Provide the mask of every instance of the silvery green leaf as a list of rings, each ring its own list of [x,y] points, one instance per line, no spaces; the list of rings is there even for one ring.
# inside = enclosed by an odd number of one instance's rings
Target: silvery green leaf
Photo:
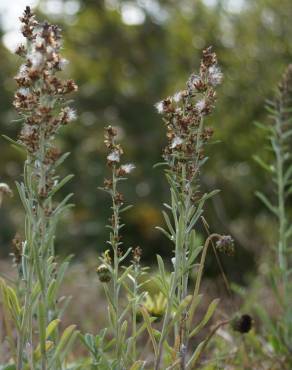
[[[260,192],[257,192],[255,193],[258,198],[262,201],[271,212],[277,216],[278,216],[278,212],[277,208],[272,205],[265,195]]]
[[[200,332],[202,328],[206,325],[213,315],[219,303],[219,299],[214,299],[210,304],[201,322],[193,329],[189,335],[189,338],[191,338]]]

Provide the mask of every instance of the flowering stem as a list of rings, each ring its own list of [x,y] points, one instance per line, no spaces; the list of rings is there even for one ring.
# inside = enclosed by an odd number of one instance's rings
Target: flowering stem
[[[174,271],[171,277],[170,290],[167,300],[167,306],[157,352],[155,370],[159,369],[161,360],[163,344],[170,319],[171,312],[176,310],[181,302],[187,297],[188,289],[189,272],[197,255],[195,251],[194,238],[194,230],[202,212],[205,199],[199,192],[200,176],[200,170],[206,160],[204,153],[204,147],[213,134],[213,129],[204,126],[204,118],[213,110],[216,97],[215,87],[222,82],[222,74],[217,64],[217,57],[210,47],[203,51],[199,74],[192,74],[186,84],[186,89],[179,92],[156,104],[157,112],[163,115],[163,119],[166,124],[168,143],[164,150],[163,157],[168,166],[167,175],[171,190],[171,209],[174,225],[172,225],[169,216],[164,214],[168,228],[166,234],[175,245],[174,266]],[[175,350],[180,358],[180,369],[184,370],[186,366],[187,343],[188,339],[187,328],[187,311],[185,307],[179,314],[174,326]],[[198,285],[199,287],[202,271],[200,271]],[[205,259],[205,250],[202,255]]]
[[[112,182],[113,186],[112,189],[112,199],[113,221],[113,234],[111,240],[111,244],[113,249],[114,257],[114,262],[113,285],[113,298],[115,314],[115,324],[116,350],[115,349],[116,354],[116,358],[118,366],[120,366],[120,331],[119,308],[119,293],[120,287],[118,282],[119,270],[119,257],[118,253],[119,237],[119,207],[116,203],[117,191],[116,185],[117,187],[116,168],[113,164],[112,175]]]
[[[132,336],[133,340],[132,347],[132,361],[134,362],[136,361],[137,353],[136,349],[137,343],[137,301],[136,301],[138,294],[138,277],[140,272],[139,271],[139,266],[136,262],[134,265],[133,280],[134,287],[133,285],[133,296],[132,315]]]
[[[20,326],[17,342],[17,370],[23,369],[25,349],[30,367],[34,367],[35,358],[32,338],[34,317],[37,318],[37,330],[40,349],[41,370],[47,370],[46,335],[46,329],[51,319],[50,310],[57,314],[55,291],[51,291],[49,308],[48,295],[48,288],[54,281],[54,273],[58,274],[54,264],[55,251],[53,246],[56,226],[59,215],[66,205],[66,199],[54,210],[52,206],[52,197],[66,182],[65,178],[62,184],[55,172],[57,165],[61,163],[60,153],[54,145],[55,136],[60,127],[75,118],[75,112],[70,108],[65,106],[64,95],[77,90],[77,86],[72,80],[62,81],[56,75],[62,68],[64,60],[60,57],[61,39],[59,27],[45,23],[39,23],[28,6],[20,19],[22,23],[22,32],[27,41],[26,46],[21,44],[15,52],[26,60],[15,79],[19,88],[14,97],[14,105],[23,120],[23,126],[17,142],[25,149],[27,156],[24,166],[24,179],[22,183],[17,185],[22,202],[26,212],[25,223],[25,239],[21,253],[22,279],[24,283],[24,303],[21,311]],[[57,368],[57,358],[52,357],[52,364]]]
[[[120,263],[128,254],[132,250],[130,249],[123,255],[120,248],[121,242],[120,229],[124,226],[120,224],[120,217],[121,207],[123,203],[123,196],[117,189],[118,182],[125,178],[123,176],[131,172],[135,166],[131,164],[119,165],[121,155],[123,151],[120,145],[116,143],[117,130],[111,126],[105,127],[105,143],[109,151],[107,158],[107,164],[111,171],[111,179],[104,179],[104,186],[103,190],[110,194],[112,202],[112,214],[109,227],[111,229],[109,241],[108,242],[111,246],[113,253],[113,267],[111,264],[111,259],[106,251],[103,258],[103,264],[96,269],[99,275],[105,269],[110,277],[100,276],[101,282],[109,282],[112,278],[112,288],[110,291],[106,286],[106,292],[109,303],[111,320],[111,324],[115,337],[115,368],[118,369],[124,368],[124,364],[126,361],[124,348],[125,348],[124,338],[127,323],[122,321],[126,311],[120,311],[120,290],[122,286],[125,275],[119,276]]]

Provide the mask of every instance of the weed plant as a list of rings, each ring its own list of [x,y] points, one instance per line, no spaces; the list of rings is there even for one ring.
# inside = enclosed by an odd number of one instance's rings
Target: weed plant
[[[13,253],[17,276],[14,282],[0,279],[5,330],[10,348],[10,362],[0,366],[0,370],[67,370],[71,369],[124,370],[162,369],[187,370],[200,368],[208,345],[218,331],[229,323],[235,331],[243,334],[249,332],[252,326],[252,318],[247,314],[225,319],[208,328],[219,303],[219,297],[204,305],[206,311],[200,317],[199,310],[204,300],[201,287],[207,255],[210,250],[231,256],[235,253],[232,236],[211,232],[203,213],[206,201],[217,194],[218,190],[203,194],[201,186],[201,175],[208,158],[206,154],[214,130],[208,126],[208,116],[214,111],[216,100],[216,88],[224,80],[215,53],[210,46],[203,51],[199,72],[191,74],[183,89],[154,105],[165,126],[167,144],[162,153],[163,161],[155,166],[162,167],[169,186],[169,202],[163,205],[164,227],[156,226],[168,240],[173,253],[170,263],[166,265],[161,256],[157,256],[158,274],[151,274],[143,263],[143,254],[140,246],[125,246],[123,242],[123,215],[131,206],[126,203],[119,186],[135,168],[134,164],[122,162],[124,151],[119,141],[118,130],[111,126],[105,128],[104,140],[107,150],[106,160],[109,173],[101,188],[110,198],[111,214],[108,225],[109,233],[107,244],[97,263],[96,272],[107,302],[107,327],[96,333],[81,333],[73,323],[61,331],[63,315],[70,299],[60,296],[59,291],[71,257],[61,262],[56,257],[54,244],[57,224],[64,211],[70,207],[71,193],[59,202],[54,195],[73,177],[59,178],[58,168],[69,154],[60,154],[54,143],[60,129],[77,118],[66,97],[78,89],[73,80],[61,80],[58,75],[68,63],[60,54],[62,42],[58,26],[38,22],[28,6],[21,18],[22,32],[28,43],[17,48],[17,54],[25,60],[15,78],[17,85],[14,102],[22,127],[17,140],[5,137],[11,144],[25,155],[22,181],[16,184],[25,213],[24,236],[16,235],[13,241]],[[257,195],[276,218],[278,226],[278,241],[275,251],[277,258],[269,276],[274,295],[281,311],[281,320],[273,321],[263,308],[259,307],[273,349],[287,369],[291,366],[292,341],[291,284],[291,262],[289,242],[292,234],[292,229],[286,205],[292,190],[292,167],[289,143],[292,133],[291,117],[292,79],[292,67],[289,66],[278,89],[275,100],[268,103],[267,109],[274,123],[269,126],[259,125],[268,133],[273,159],[272,164],[256,158],[272,178],[276,197],[271,200],[261,192]],[[88,357],[75,358],[73,348],[77,338],[88,352]],[[7,184],[0,183],[0,207],[5,195],[13,195]],[[160,294],[152,296],[146,289],[149,279],[156,284]],[[200,225],[207,231],[204,243],[198,243]]]
[[[268,340],[273,349],[274,356],[281,360],[283,368],[290,368],[292,365],[291,357],[292,351],[292,316],[291,303],[292,293],[291,274],[292,270],[291,257],[291,249],[290,245],[292,233],[292,229],[290,216],[288,212],[288,204],[292,190],[292,166],[291,147],[292,125],[292,65],[289,65],[282,78],[278,86],[275,98],[271,101],[267,101],[266,108],[271,121],[270,125],[257,124],[266,134],[269,143],[268,147],[272,155],[272,160],[268,163],[258,157],[254,158],[269,175],[272,181],[274,195],[267,196],[260,192],[256,194],[275,218],[278,232],[276,238],[277,243],[271,250],[272,257],[267,276],[268,283],[272,290],[274,301],[278,305],[279,315],[277,320],[271,318],[263,306],[258,305],[258,311],[263,321]]]
[[[21,45],[17,50],[17,54],[25,60],[15,78],[18,87],[14,99],[14,105],[19,115],[22,128],[17,141],[7,138],[15,147],[26,155],[23,173],[23,181],[16,184],[25,212],[24,240],[17,236],[14,240],[14,261],[19,275],[12,286],[1,280],[1,286],[5,317],[5,322],[11,348],[11,354],[17,370],[28,369],[62,369],[65,357],[77,335],[75,325],[71,325],[61,334],[58,328],[64,311],[68,303],[68,299],[59,299],[58,294],[68,263],[68,259],[60,264],[56,261],[54,245],[56,227],[61,214],[70,206],[68,202],[72,195],[67,196],[60,202],[55,201],[55,194],[72,178],[72,174],[62,179],[57,174],[58,167],[69,154],[62,154],[55,146],[55,137],[62,126],[75,119],[76,114],[66,101],[65,96],[78,89],[72,80],[62,81],[56,76],[68,62],[60,56],[61,40],[60,29],[47,23],[38,22],[28,6],[21,17],[22,32],[27,41],[27,45]],[[16,332],[16,345],[11,325],[12,321]]]

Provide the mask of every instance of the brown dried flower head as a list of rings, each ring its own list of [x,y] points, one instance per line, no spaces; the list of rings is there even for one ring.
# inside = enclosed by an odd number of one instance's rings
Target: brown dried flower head
[[[137,248],[136,246],[132,252],[133,252],[133,263],[139,265],[140,263],[140,262],[142,255],[142,248],[139,246],[137,246]]]
[[[240,316],[237,315],[231,322],[231,325],[233,330],[239,332],[243,334],[248,333],[252,328],[253,324],[253,320],[251,316],[247,314],[244,314]]]
[[[221,252],[229,256],[233,256],[235,252],[234,243],[234,242],[233,238],[229,235],[222,235],[220,239],[216,242],[216,249]]]
[[[204,126],[204,118],[213,111],[216,98],[215,87],[221,83],[223,76],[217,62],[217,58],[211,47],[203,51],[199,74],[192,74],[187,81],[186,88],[159,102],[155,105],[159,114],[162,114],[166,126],[168,143],[163,152],[163,157],[167,163],[171,172],[176,175],[177,186],[182,186],[184,192],[188,192],[194,183],[199,173],[200,166],[204,163],[205,158],[204,145],[209,141],[213,134],[213,129]],[[185,173],[186,180],[181,183],[182,173]]]
[[[15,264],[18,265],[20,264],[22,256],[23,245],[23,241],[19,233],[18,234],[17,232],[12,241],[12,251],[14,259]]]
[[[38,22],[28,6],[20,19],[23,25],[22,32],[27,40],[27,46],[21,45],[17,48],[16,53],[25,59],[15,79],[19,88],[15,94],[14,101],[14,105],[17,110],[24,119],[24,126],[20,136],[20,139],[27,148],[29,152],[34,153],[38,149],[41,133],[47,138],[52,137],[60,126],[76,119],[76,114],[74,110],[63,105],[64,101],[63,97],[67,94],[77,90],[76,84],[71,80],[63,81],[57,77],[57,72],[65,68],[67,61],[60,54],[61,44],[62,46],[60,30],[57,26]]]
[[[62,44],[61,33],[59,27],[46,23],[39,23],[36,19],[30,8],[26,7],[23,15],[20,19],[22,23],[22,32],[27,41],[25,45],[20,45],[15,52],[24,59],[24,60],[15,79],[18,89],[15,94],[13,104],[17,111],[23,119],[23,125],[19,137],[19,141],[27,149],[30,159],[36,164],[35,168],[40,167],[42,165],[46,166],[46,176],[39,190],[39,196],[46,197],[53,184],[54,171],[53,166],[59,156],[59,154],[53,143],[55,135],[60,127],[76,119],[76,114],[74,110],[66,105],[65,96],[68,94],[77,90],[77,86],[73,80],[62,81],[58,76],[58,72],[64,69],[68,62],[61,56],[60,52]],[[35,173],[36,178],[40,177],[39,173]]]
[[[135,168],[134,164],[129,163],[125,164],[121,164],[121,158],[124,152],[123,149],[116,139],[117,135],[117,129],[111,126],[106,126],[104,133],[104,142],[106,146],[107,150],[107,165],[110,167],[113,174],[117,181],[118,181],[125,176],[131,173]],[[114,185],[115,185],[113,179],[104,179],[104,190],[111,191]],[[123,196],[120,192],[116,192],[116,196],[115,196],[114,200],[117,205],[122,205],[124,200]]]
[[[96,272],[101,283],[106,283],[110,282],[111,278],[111,273],[107,265],[106,264],[102,264],[97,267]]]

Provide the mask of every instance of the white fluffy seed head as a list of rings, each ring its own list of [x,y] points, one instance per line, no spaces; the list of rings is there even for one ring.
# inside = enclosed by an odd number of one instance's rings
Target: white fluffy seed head
[[[173,97],[173,101],[177,103],[180,102],[181,98],[182,100],[182,92],[180,91],[176,93],[175,93]]]
[[[39,34],[37,34],[35,39],[35,43],[37,47],[41,47],[42,46],[44,42],[44,38]]]
[[[31,91],[27,88],[20,88],[18,91],[19,94],[23,96],[28,96],[30,92]]]
[[[43,55],[39,52],[35,51],[37,52],[32,52],[29,56],[30,61],[31,61],[33,67],[36,68],[36,69],[40,67],[43,62]]]
[[[171,144],[171,148],[173,149],[177,147],[177,146],[182,144],[183,143],[183,139],[181,137],[177,136],[175,136],[172,141]]]
[[[164,110],[164,106],[163,101],[161,101],[157,103],[156,102],[155,107],[156,109],[159,114],[162,114]]]
[[[131,173],[135,168],[135,165],[130,163],[129,164],[125,164],[121,166],[121,169],[127,174]]]
[[[108,161],[113,162],[119,162],[120,160],[120,154],[118,150],[115,150],[111,152],[107,157]]]
[[[21,134],[25,136],[29,136],[33,134],[34,132],[34,131],[33,127],[29,125],[25,125],[25,127],[24,125],[21,131]]]
[[[219,67],[215,65],[214,65],[208,68],[209,75],[209,81],[212,86],[216,86],[220,84],[222,82],[223,76],[223,75]]]
[[[69,107],[67,111],[68,121],[70,122],[76,120],[77,117],[76,112],[74,109],[70,108]]]
[[[195,106],[196,106],[196,109],[200,112],[202,112],[206,106],[206,102],[205,99],[202,99],[198,101]]]
[[[24,77],[25,76],[27,72],[27,68],[25,64],[22,64],[20,67],[18,76],[20,77]]]
[[[195,74],[192,74],[189,79],[187,83],[187,86],[189,91],[194,91],[192,90],[196,89],[196,84],[198,84],[201,80],[200,76]]]
[[[59,61],[59,66],[62,71],[69,63],[70,62],[66,59],[64,58],[60,58],[62,59]]]

